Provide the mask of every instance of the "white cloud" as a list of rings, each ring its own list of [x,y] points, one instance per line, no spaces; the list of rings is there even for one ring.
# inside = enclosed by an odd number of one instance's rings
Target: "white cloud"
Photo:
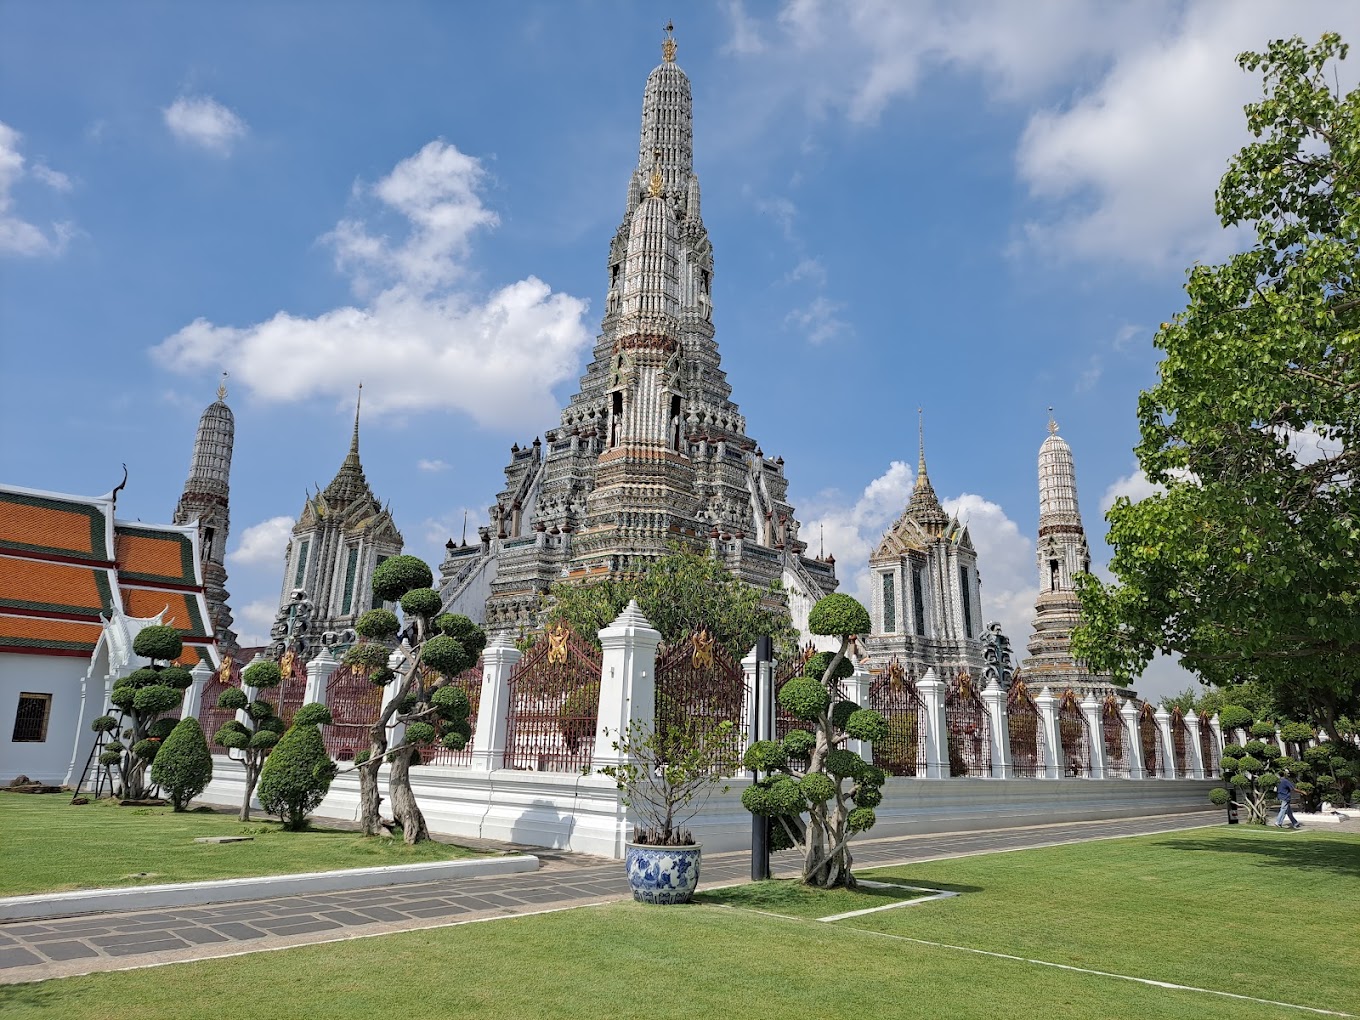
[[[847,505],[839,492],[826,491],[810,502],[806,510],[809,516],[799,535],[813,548],[822,548],[836,557],[843,590],[868,604],[870,593],[870,576],[867,565],[868,559],[887,529],[901,512],[910,496],[913,482],[913,472],[904,461],[893,461],[887,470],[868,484],[853,503]]]
[[[818,288],[826,286],[827,281],[827,271],[819,259],[811,257],[805,257],[785,276],[785,283],[807,282]]]
[[[789,312],[785,319],[785,326],[797,329],[803,333],[809,343],[815,346],[820,345],[848,331],[851,326],[837,314],[845,307],[842,303],[834,301],[823,295],[819,295],[806,305]]]
[[[967,524],[978,555],[977,563],[982,585],[983,612],[985,620],[1000,622],[1005,633],[1011,640],[1017,662],[1022,658],[1031,629],[1035,600],[1038,594],[1034,543],[1032,538],[1023,534],[1001,506],[975,494],[965,493],[942,502],[945,509]]]
[[[234,612],[234,620],[238,634],[238,642],[243,647],[251,647],[267,645],[270,641],[269,633],[277,614],[279,604],[275,601],[258,600],[246,604],[239,610]]]
[[[285,550],[295,523],[294,518],[287,516],[277,516],[248,527],[241,533],[236,549],[228,554],[227,561],[235,565],[282,567]]]
[[[365,407],[375,413],[445,409],[461,410],[486,426],[526,425],[551,415],[556,406],[551,388],[575,376],[580,354],[592,337],[583,322],[588,302],[556,292],[533,275],[485,294],[471,292],[462,282],[469,272],[470,238],[480,228],[494,226],[497,216],[482,205],[478,191],[485,176],[479,161],[442,142],[432,142],[371,188],[359,190],[405,218],[411,228],[403,241],[371,234],[363,220],[347,219],[325,238],[335,249],[338,266],[352,273],[356,291],[365,292],[377,284],[386,286],[364,305],[339,307],[309,319],[280,311],[272,319],[247,327],[219,326],[198,318],[151,350],[153,356],[176,372],[197,373],[230,365],[233,379],[246,385],[255,397],[271,402],[287,402],[319,396],[348,397],[357,378],[365,381]]]
[[[247,133],[246,123],[233,111],[208,96],[180,96],[168,107],[163,110],[164,122],[172,134],[180,141],[223,156],[229,155],[233,145]]]
[[[416,465],[419,471],[434,473],[441,472],[449,469],[450,465],[441,459],[422,459],[418,460]]]
[[[14,202],[11,192],[16,184],[27,177],[58,191],[68,191],[72,185],[68,176],[39,163],[28,169],[20,149],[21,133],[0,121],[0,255],[36,256],[61,254],[74,233],[73,225],[64,222],[51,224],[50,233],[18,216],[13,211]]]
[[[733,54],[751,54],[763,52],[766,46],[757,23],[746,14],[742,0],[728,0],[724,7],[730,24],[731,32],[729,40],[723,47],[723,52]]]
[[[1115,479],[1106,489],[1099,500],[1102,517],[1107,513],[1119,497],[1126,497],[1132,502],[1136,503],[1153,494],[1165,491],[1164,486],[1150,482],[1141,469],[1135,469],[1131,474]]]

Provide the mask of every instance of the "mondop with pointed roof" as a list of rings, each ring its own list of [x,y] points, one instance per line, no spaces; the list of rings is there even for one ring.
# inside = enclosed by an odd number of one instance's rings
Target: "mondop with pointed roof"
[[[652,70],[645,85],[637,165],[629,176],[623,220],[608,249],[605,311],[600,335],[578,392],[561,413],[560,425],[525,447],[513,446],[505,480],[476,546],[450,546],[439,581],[446,609],[484,622],[491,633],[533,627],[549,586],[565,577],[585,582],[635,571],[675,546],[711,551],[739,578],[757,587],[782,582],[795,626],[806,632],[807,613],[816,600],[837,586],[832,563],[806,556],[787,491],[782,458],[768,460],[750,437],[720,365],[713,321],[714,252],[701,216],[699,181],[693,169],[691,82],[675,62],[676,44],[668,31],[660,64]]]
[[[395,525],[389,508],[378,501],[368,484],[359,458],[359,404],[357,400],[351,446],[336,476],[324,490],[308,497],[293,529],[287,551],[280,605],[287,607],[296,588],[305,590],[313,608],[309,631],[312,638],[326,645],[354,643],[353,627],[360,614],[373,607],[371,580],[376,565],[402,551],[403,539]]]

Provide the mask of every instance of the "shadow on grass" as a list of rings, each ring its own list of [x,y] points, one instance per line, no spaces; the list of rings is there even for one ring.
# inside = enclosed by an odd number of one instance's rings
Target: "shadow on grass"
[[[1166,840],[1161,845],[1169,849],[1224,854],[1255,855],[1262,864],[1300,869],[1326,870],[1345,877],[1360,877],[1360,855],[1354,842],[1310,841],[1296,833],[1275,831],[1271,828],[1262,835],[1279,837],[1236,841],[1191,839],[1185,838]]]
[[[20,1009],[47,1009],[54,1010],[58,1007],[61,997],[59,989],[54,986],[58,983],[53,981],[8,985],[0,985],[0,1015],[8,1015]]]

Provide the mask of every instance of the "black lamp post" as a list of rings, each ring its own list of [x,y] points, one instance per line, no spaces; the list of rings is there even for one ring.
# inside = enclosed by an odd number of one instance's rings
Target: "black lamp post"
[[[768,635],[756,639],[756,667],[751,728],[753,742],[773,738],[773,651],[772,640]],[[770,879],[769,846],[769,819],[764,816],[752,813],[751,859],[751,877],[753,881]],[[752,783],[760,780],[760,772],[752,770]]]

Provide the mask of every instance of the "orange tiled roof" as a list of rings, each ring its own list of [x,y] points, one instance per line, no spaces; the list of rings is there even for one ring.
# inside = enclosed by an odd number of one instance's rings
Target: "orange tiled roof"
[[[105,518],[100,508],[85,502],[70,501],[9,491],[0,491],[0,545],[17,549],[80,556],[107,561],[110,555],[105,543]]]
[[[182,533],[138,528],[120,524],[115,526],[115,556],[121,577],[139,580],[151,580],[195,586],[197,582],[193,558],[193,548],[190,539]]]
[[[92,652],[102,632],[101,624],[94,623],[83,623],[36,617],[21,617],[0,615],[0,646],[13,646],[64,650],[88,653]]]
[[[182,634],[203,637],[209,636],[195,595],[176,591],[143,589],[122,587],[121,591],[124,611],[128,616],[139,618],[153,617],[168,607],[163,624],[176,627]]]
[[[108,572],[103,568],[0,555],[0,607],[18,608],[53,613],[92,616],[112,609],[112,598]]]

